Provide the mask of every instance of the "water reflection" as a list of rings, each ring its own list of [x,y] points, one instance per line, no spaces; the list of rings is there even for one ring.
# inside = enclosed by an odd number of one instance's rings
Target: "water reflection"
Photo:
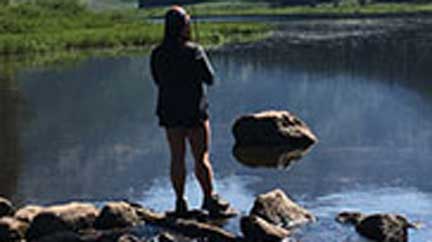
[[[147,59],[121,58],[109,58],[105,59],[91,59],[72,68],[53,67],[45,69],[29,69],[25,72],[21,72],[19,77],[23,80],[22,88],[25,96],[30,100],[35,113],[32,123],[23,133],[23,146],[26,152],[24,175],[19,187],[28,201],[38,202],[59,201],[73,199],[100,200],[133,196],[135,187],[140,187],[160,175],[160,171],[150,169],[156,160],[168,160],[161,151],[160,130],[156,129],[153,114],[153,95],[151,82],[143,81],[143,76],[148,72]],[[162,158],[156,158],[160,153]],[[167,166],[161,163],[161,167]]]
[[[233,149],[233,154],[236,159],[244,165],[251,167],[262,167],[282,169],[286,169],[291,168],[294,163],[300,159],[308,153],[308,150],[296,150],[288,149],[282,146],[272,147],[249,147],[235,146]]]
[[[13,71],[5,67],[0,73],[0,165],[1,169],[0,174],[0,195],[18,200],[17,195],[17,188],[21,172],[22,160],[22,150],[20,132],[22,121],[24,100],[22,94],[18,88]]]

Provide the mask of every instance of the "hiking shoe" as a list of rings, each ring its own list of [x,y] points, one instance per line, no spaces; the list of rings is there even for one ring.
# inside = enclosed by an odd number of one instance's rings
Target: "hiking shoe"
[[[226,211],[230,206],[229,202],[221,198],[219,195],[215,194],[209,197],[205,197],[204,200],[202,207],[203,210],[206,210],[210,212],[211,213],[216,213]]]
[[[185,198],[181,198],[176,200],[175,209],[175,214],[179,215],[186,214],[188,212],[188,208],[187,201]]]

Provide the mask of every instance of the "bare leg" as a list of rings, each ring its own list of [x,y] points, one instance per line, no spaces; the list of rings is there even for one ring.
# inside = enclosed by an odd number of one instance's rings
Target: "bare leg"
[[[209,121],[205,121],[203,124],[193,128],[189,130],[187,136],[189,140],[191,147],[192,152],[195,160],[195,174],[198,180],[202,190],[205,197],[208,198],[212,196],[214,192],[213,187],[213,172],[211,164],[209,159],[210,133],[210,128]]]
[[[170,172],[171,182],[176,195],[177,200],[184,198],[185,184],[186,175],[185,158],[185,146],[186,130],[179,128],[167,128],[166,131],[167,139],[169,144],[171,156],[171,167]]]

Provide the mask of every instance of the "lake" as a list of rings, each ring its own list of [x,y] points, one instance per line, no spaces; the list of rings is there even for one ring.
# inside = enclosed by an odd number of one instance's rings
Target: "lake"
[[[319,221],[298,231],[294,238],[303,241],[359,241],[352,228],[339,225],[334,222],[335,215],[344,210],[357,210],[368,213],[377,212],[401,213],[411,220],[423,222],[423,229],[410,232],[411,241],[421,242],[432,241],[432,162],[432,67],[431,43],[412,35],[402,39],[354,39],[340,40],[331,45],[325,42],[303,44],[285,43],[282,38],[269,45],[212,51],[210,55],[218,76],[216,85],[208,89],[213,137],[211,156],[215,171],[218,191],[243,213],[248,212],[256,195],[280,187],[296,201],[316,214]],[[131,56],[95,57],[73,64],[21,69],[16,73],[0,77],[7,80],[0,90],[0,193],[20,204],[30,203],[49,204],[73,200],[100,202],[115,199],[130,199],[160,211],[172,209],[174,201],[168,177],[169,155],[163,131],[158,125],[154,112],[156,97],[156,88],[150,76],[148,54]],[[238,163],[232,154],[234,140],[230,130],[235,118],[242,114],[268,109],[283,109],[295,113],[308,123],[320,141],[306,157],[288,169],[250,168]],[[187,195],[192,206],[199,206],[201,202],[200,190],[194,177],[189,175],[187,185]],[[239,232],[238,224],[234,221],[227,225],[227,229]],[[188,171],[192,175],[193,162],[188,155]]]

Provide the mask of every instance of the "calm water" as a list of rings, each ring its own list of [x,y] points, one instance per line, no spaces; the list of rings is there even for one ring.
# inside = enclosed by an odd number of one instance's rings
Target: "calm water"
[[[333,223],[334,215],[343,210],[359,210],[365,212],[391,212],[404,214],[414,221],[423,221],[424,229],[411,232],[411,241],[421,242],[432,241],[432,162],[432,77],[430,43],[390,41],[376,42],[345,42],[336,47],[316,46],[291,46],[279,51],[271,48],[248,49],[211,53],[211,57],[218,74],[218,84],[209,89],[213,129],[212,158],[217,177],[217,186],[220,193],[246,214],[256,195],[280,187],[297,201],[314,212],[320,221],[303,229],[295,237],[302,241],[359,241],[352,229]],[[148,55],[135,57],[95,58],[70,66],[26,69],[8,77],[11,84],[0,91],[0,163],[0,193],[22,204],[29,202],[47,204],[75,199],[95,201],[128,198],[159,210],[172,208],[173,200],[168,178],[169,154],[162,130],[158,127],[154,112],[156,90],[149,75]],[[252,169],[239,164],[232,155],[233,138],[231,134],[231,126],[238,115],[267,109],[285,109],[296,113],[310,125],[320,139],[320,143],[301,161],[288,170]],[[193,206],[199,206],[201,197],[196,181],[190,175],[187,186],[188,197]],[[233,222],[226,227],[238,232],[238,226]],[[192,163],[189,155],[188,166],[192,170]]]

